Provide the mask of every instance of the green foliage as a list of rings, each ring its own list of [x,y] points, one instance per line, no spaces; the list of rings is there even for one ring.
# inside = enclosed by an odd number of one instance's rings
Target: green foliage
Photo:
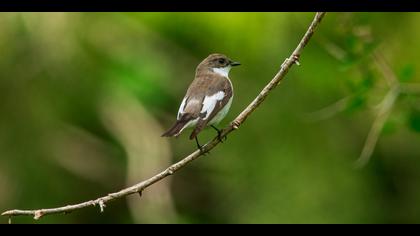
[[[173,123],[181,100],[199,62],[210,53],[222,52],[243,64],[230,72],[235,94],[231,111],[219,127],[227,124],[248,105],[275,74],[283,61],[295,47],[313,17],[313,13],[1,13],[0,18],[0,172],[0,211],[12,208],[33,208],[58,206],[96,198],[131,184],[128,177],[152,175],[194,150],[196,144],[185,133],[176,139],[159,138],[160,134]],[[372,58],[372,53],[379,50],[390,63],[401,83],[420,83],[417,73],[420,67],[419,13],[328,13],[301,56],[301,67],[296,66],[242,127],[208,155],[172,176],[170,180],[144,192],[144,198],[135,197],[110,203],[102,215],[97,208],[43,218],[40,223],[134,223],[152,222],[197,223],[375,223],[420,222],[420,190],[420,158],[420,115],[418,94],[400,95],[383,129],[371,163],[362,170],[353,169],[353,163],[359,156],[379,103],[389,88]],[[312,123],[300,117],[337,99],[348,97],[347,103],[326,120]],[[216,134],[210,129],[200,134],[200,141],[204,143]],[[140,217],[135,216],[147,210],[134,207],[144,202],[153,211]],[[14,222],[33,223],[32,218],[15,218]],[[168,205],[162,211],[158,207],[163,201]],[[154,152],[159,154],[154,158],[145,154]],[[404,132],[404,124],[414,132]]]

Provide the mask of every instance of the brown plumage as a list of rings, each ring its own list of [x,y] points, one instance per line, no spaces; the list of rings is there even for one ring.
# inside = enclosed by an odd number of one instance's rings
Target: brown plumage
[[[228,77],[228,73],[231,67],[238,65],[240,63],[234,62],[224,55],[220,54],[211,54],[199,64],[196,70],[195,78],[189,87],[182,103],[179,109],[177,120],[173,126],[162,135],[168,137],[173,136],[177,136],[187,127],[196,125],[190,136],[190,139],[194,139],[207,125],[216,124],[223,118],[230,106],[233,95],[233,90],[232,85]]]

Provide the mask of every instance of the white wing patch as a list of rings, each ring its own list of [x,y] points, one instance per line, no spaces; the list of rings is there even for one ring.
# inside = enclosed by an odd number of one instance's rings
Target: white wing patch
[[[214,109],[218,101],[222,100],[225,96],[225,93],[222,91],[220,91],[210,96],[207,96],[204,98],[203,105],[201,112],[202,113],[206,113],[206,116],[202,119],[205,120],[210,116],[210,115]]]
[[[185,98],[183,99],[181,104],[179,108],[179,109],[177,116],[178,121],[179,119],[183,113],[183,110],[185,106],[185,104],[187,97],[183,97]]]

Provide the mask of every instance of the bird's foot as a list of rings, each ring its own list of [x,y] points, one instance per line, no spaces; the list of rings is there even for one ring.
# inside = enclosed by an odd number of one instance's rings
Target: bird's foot
[[[217,131],[218,135],[218,140],[222,143],[227,140],[227,136],[222,137],[222,131],[220,130],[216,127],[212,125],[210,126]]]
[[[195,138],[197,146],[197,147],[200,151],[202,153],[205,155],[208,154],[210,154],[210,152],[205,150],[204,147],[205,146],[200,145],[197,137]]]

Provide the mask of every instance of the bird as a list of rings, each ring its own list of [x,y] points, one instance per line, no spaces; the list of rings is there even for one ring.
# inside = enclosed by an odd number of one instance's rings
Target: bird
[[[234,94],[232,83],[229,78],[229,73],[232,67],[241,65],[240,63],[232,60],[223,54],[217,53],[213,53],[208,56],[197,66],[194,79],[188,88],[186,93],[179,107],[176,121],[171,128],[162,134],[162,137],[177,137],[187,128],[193,127],[194,128],[189,137],[190,140],[195,139],[198,149],[203,152],[203,147],[199,144],[198,135],[204,128],[210,126],[216,130],[220,141],[221,141],[221,131],[215,125],[222,121],[227,114],[231,106]]]

